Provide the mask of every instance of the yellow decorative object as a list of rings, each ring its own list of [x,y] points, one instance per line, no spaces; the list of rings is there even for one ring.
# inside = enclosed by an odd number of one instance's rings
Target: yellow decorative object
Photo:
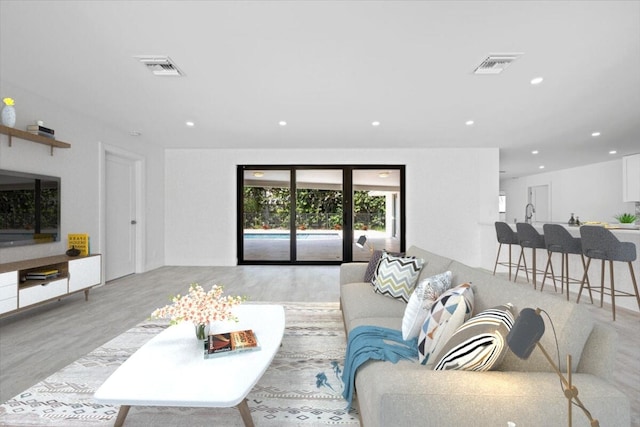
[[[7,106],[12,106],[16,103],[15,102],[12,98],[8,97],[6,98],[4,98],[3,101]]]

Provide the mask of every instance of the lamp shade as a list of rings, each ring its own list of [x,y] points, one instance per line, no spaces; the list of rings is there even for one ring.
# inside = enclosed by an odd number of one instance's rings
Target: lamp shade
[[[508,346],[515,355],[522,359],[527,359],[530,355],[545,331],[544,322],[538,311],[530,308],[526,308],[521,311],[512,328],[506,338]]]
[[[356,243],[356,246],[362,249],[364,246],[366,242],[367,238],[365,235],[361,235],[363,236],[360,236]]]

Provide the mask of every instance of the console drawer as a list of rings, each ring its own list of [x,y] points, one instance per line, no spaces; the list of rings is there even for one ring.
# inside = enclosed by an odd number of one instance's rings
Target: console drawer
[[[32,286],[24,289],[20,289],[19,294],[19,306],[20,308],[63,295],[67,294],[67,278],[61,279],[49,282],[43,285]]]
[[[1,300],[0,303],[0,314],[12,311],[17,309],[17,296],[15,296],[15,297],[7,299]]]
[[[2,287],[12,285],[17,285],[17,273],[16,271],[12,271],[10,272],[0,273],[0,287]]]
[[[1,286],[0,289],[0,300],[3,300],[11,298],[17,298],[17,290],[18,288],[16,284],[10,284],[12,285],[5,286]]]

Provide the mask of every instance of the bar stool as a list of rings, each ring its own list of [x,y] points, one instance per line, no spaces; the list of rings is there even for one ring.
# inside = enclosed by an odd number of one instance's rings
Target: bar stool
[[[602,260],[601,271],[601,284],[600,289],[594,288],[594,291],[601,293],[600,306],[603,307],[603,298],[604,294],[611,295],[613,321],[616,317],[615,304],[615,297],[635,297],[640,309],[640,297],[634,272],[632,262],[636,260],[636,247],[634,243],[630,242],[620,242],[612,232],[600,226],[582,226],[580,230],[583,254],[588,258],[585,270],[577,300],[578,303],[588,275],[588,270],[592,259],[598,259]],[[613,261],[627,262],[628,264],[633,286],[635,293],[617,290],[615,289],[614,278]],[[609,261],[610,281],[610,287],[605,288],[604,284],[605,268],[605,261]],[[586,285],[591,288],[589,284]]]
[[[569,300],[569,283],[581,283],[581,281],[576,279],[569,278],[569,254],[578,254],[581,256],[583,267],[586,271],[586,266],[582,248],[581,239],[572,236],[564,226],[556,224],[544,224],[543,227],[545,244],[548,252],[548,258],[543,279],[541,286],[541,292],[543,290],[549,267],[551,267],[552,278],[554,276],[552,258],[553,253],[561,253],[561,291],[564,292],[564,286],[566,281],[566,299]],[[593,300],[590,287],[589,288],[589,294],[593,304]],[[554,287],[557,293],[557,288],[554,281]]]
[[[494,266],[493,274],[495,276],[497,265],[507,266],[509,269],[509,280],[511,280],[511,275],[512,267],[518,265],[512,262],[512,245],[516,245],[519,244],[517,233],[505,222],[496,221],[495,224],[496,233],[499,244],[496,259]],[[503,244],[508,245],[509,254],[509,258],[508,262],[499,262],[500,251]]]
[[[536,289],[536,272],[544,272],[541,270],[537,270],[536,265],[536,249],[546,249],[544,238],[530,223],[517,223],[516,226],[519,243],[521,247],[520,257],[519,258],[514,281],[517,281],[517,277],[520,267],[522,261],[524,264],[524,269],[527,279],[529,282],[528,271],[531,271],[533,279],[534,289]],[[532,249],[532,268],[528,270],[526,263],[526,259],[524,255],[524,248],[528,248]],[[552,276],[555,286],[555,278]]]

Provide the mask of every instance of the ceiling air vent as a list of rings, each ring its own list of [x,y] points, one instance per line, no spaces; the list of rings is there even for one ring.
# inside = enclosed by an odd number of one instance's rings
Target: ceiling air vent
[[[497,54],[488,56],[474,71],[474,74],[498,74],[505,70],[510,64],[523,54]]]
[[[184,75],[182,71],[175,65],[169,57],[165,56],[137,56],[135,58],[145,65],[147,69],[157,76],[175,76],[179,77]]]

